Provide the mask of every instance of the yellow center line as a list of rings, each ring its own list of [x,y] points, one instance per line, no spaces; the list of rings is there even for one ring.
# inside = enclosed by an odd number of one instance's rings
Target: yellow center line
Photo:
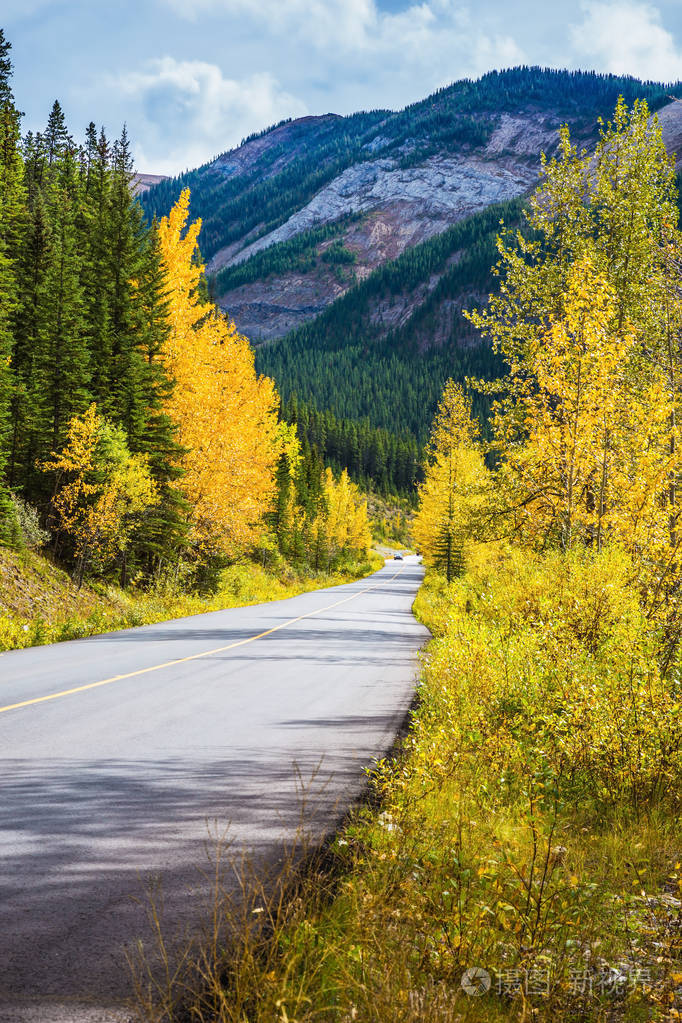
[[[291,619],[256,635],[210,650],[116,676],[64,690],[51,694],[0,707],[0,714],[10,711],[65,697],[134,677],[157,671],[230,650],[254,642],[300,621],[340,606],[395,579],[404,569],[404,564],[393,576],[329,605]]]

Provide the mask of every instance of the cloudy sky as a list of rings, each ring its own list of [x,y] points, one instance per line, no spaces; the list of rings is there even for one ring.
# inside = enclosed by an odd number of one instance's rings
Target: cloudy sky
[[[0,0],[0,22],[12,44],[15,67],[14,91],[27,129],[40,130],[55,97],[60,99],[75,137],[92,118],[114,136],[127,121],[139,171],[172,173],[197,165],[238,143],[243,136],[286,117],[382,107],[399,108],[456,79],[522,63],[609,71],[668,81],[682,79],[682,0],[311,0]]]

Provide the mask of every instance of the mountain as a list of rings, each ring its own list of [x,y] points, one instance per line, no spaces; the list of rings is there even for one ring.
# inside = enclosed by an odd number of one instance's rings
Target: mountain
[[[131,190],[134,196],[138,196],[142,194],[159,183],[168,179],[168,175],[160,175],[141,173],[136,173],[131,183]]]
[[[682,148],[682,106],[669,100],[681,87],[590,73],[519,68],[458,82],[400,111],[376,110],[343,117],[331,114],[284,122],[250,138],[205,166],[153,187],[140,198],[149,216],[165,214],[183,187],[192,189],[192,214],[203,218],[201,245],[211,275],[214,298],[257,345],[259,368],[273,374],[285,398],[294,394],[313,406],[422,439],[446,376],[489,375],[499,367],[461,316],[462,307],[483,300],[492,285],[489,273],[499,221],[519,219],[522,200],[537,183],[541,154],[556,151],[558,126],[568,122],[573,139],[589,149],[597,137],[599,117],[608,118],[620,94],[630,103],[642,96],[660,114],[670,149]]]

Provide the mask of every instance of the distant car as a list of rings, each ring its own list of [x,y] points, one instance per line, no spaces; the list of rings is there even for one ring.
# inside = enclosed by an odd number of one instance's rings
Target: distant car
[[[394,560],[403,560],[403,555],[400,553],[395,553],[394,556]]]

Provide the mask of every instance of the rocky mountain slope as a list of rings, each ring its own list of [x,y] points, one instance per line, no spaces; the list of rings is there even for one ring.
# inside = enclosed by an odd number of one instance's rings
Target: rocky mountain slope
[[[151,188],[163,181],[168,180],[168,176],[164,175],[149,174],[143,173],[136,173],[131,184],[131,190],[134,196],[139,196]]]
[[[218,275],[219,301],[246,334],[256,341],[280,337],[315,315],[382,264],[400,255],[403,250],[438,234],[457,221],[488,206],[524,194],[536,179],[537,169],[523,156],[509,146],[497,159],[493,156],[508,125],[502,124],[481,154],[468,154],[458,157],[442,154],[432,156],[413,167],[401,168],[399,158],[385,158],[359,163],[345,170],[279,227],[229,255],[222,249],[209,261],[209,271],[236,266],[252,258],[257,253],[317,227],[350,220],[339,232],[337,243],[328,240],[316,247],[317,264],[301,273],[295,269],[268,277],[265,292],[261,279],[230,288],[230,274]],[[550,146],[556,132],[543,119],[528,118],[528,122],[515,121],[515,135],[524,144],[524,129],[544,139],[544,147]],[[332,245],[340,242],[347,251],[349,272],[343,273],[322,258]]]
[[[363,383],[363,347],[372,342],[373,359],[383,344],[388,367],[401,357],[401,374],[418,359],[431,361],[436,391],[448,366],[470,361],[476,344],[461,317],[462,306],[483,296],[491,283],[482,267],[494,257],[493,238],[499,222],[483,215],[497,205],[515,202],[534,187],[540,171],[540,155],[556,151],[559,125],[569,123],[573,138],[588,149],[596,139],[599,117],[609,118],[620,94],[630,103],[639,96],[659,111],[670,150],[682,152],[682,104],[670,101],[682,88],[589,73],[551,71],[528,67],[492,73],[475,82],[464,80],[396,113],[384,109],[342,117],[331,114],[288,121],[244,141],[242,145],[205,166],[152,188],[140,198],[150,216],[164,214],[185,185],[192,190],[192,214],[203,218],[201,242],[216,299],[253,342],[277,342],[258,353],[262,368],[274,373],[285,394],[294,391],[320,407],[331,407],[338,415],[368,415],[378,426],[396,423],[395,410],[385,396],[377,404]],[[403,418],[402,427],[421,434],[419,423],[431,412],[432,392],[409,396],[416,412]],[[453,235],[434,261],[432,245],[439,238],[449,238],[454,224],[468,225],[459,239]],[[388,402],[383,415],[376,406]]]

